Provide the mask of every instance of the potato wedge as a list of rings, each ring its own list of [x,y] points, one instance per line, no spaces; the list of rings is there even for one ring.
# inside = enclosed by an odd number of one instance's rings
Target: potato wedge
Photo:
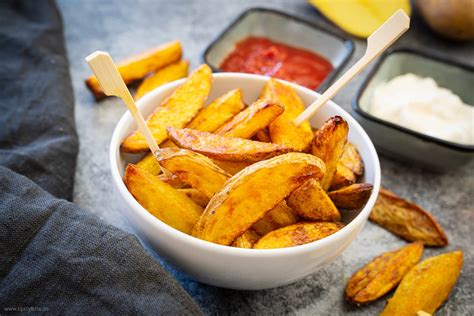
[[[162,174],[160,174],[157,176],[159,180],[171,186],[176,189],[184,188],[188,186],[188,185],[182,182],[177,176],[173,175],[167,176],[169,175]]]
[[[142,79],[151,72],[177,61],[181,58],[182,52],[181,42],[177,41],[173,41],[159,46],[142,53],[123,60],[117,63],[118,70],[124,80],[125,84],[129,84],[137,80]],[[105,97],[105,96],[99,83],[95,76],[90,76],[85,82],[87,86],[93,94],[96,100],[99,100]]]
[[[166,148],[161,150],[158,160],[161,166],[168,170],[179,178],[183,182],[196,189],[210,199],[219,189],[231,175],[226,172],[212,162],[212,160],[205,156],[192,151],[175,148]]]
[[[388,190],[381,188],[379,194],[377,201],[369,217],[369,219],[379,225],[400,237],[410,241],[422,241],[425,245],[442,247],[448,245],[448,240],[442,228],[437,222],[432,215],[417,205],[401,198]]]
[[[137,166],[156,176],[157,176],[161,173],[161,169],[155,156],[150,152],[144,156],[141,160],[136,163],[136,167]]]
[[[245,139],[229,137],[190,129],[179,129],[171,127],[167,130],[172,141],[182,148],[188,149],[205,155],[213,159],[243,162],[255,162],[286,153],[290,150],[280,145],[269,143],[258,142]]]
[[[126,169],[124,181],[129,191],[141,205],[153,215],[165,223],[174,228],[188,234],[191,232],[203,210],[200,206],[195,203],[183,193],[178,191],[169,185],[161,181],[157,177],[134,165],[129,164]]]
[[[267,249],[291,247],[306,244],[326,237],[338,231],[344,226],[342,223],[334,222],[303,222],[284,227],[273,231],[260,238],[254,246],[255,249]]]
[[[298,219],[294,211],[287,205],[285,201],[282,201],[276,206],[271,210],[266,213],[263,218],[259,220],[252,226],[252,230],[256,232],[258,235],[262,236],[274,230],[287,226],[291,225],[296,223]]]
[[[385,253],[377,257],[354,274],[348,282],[346,289],[346,297],[351,301],[357,304],[365,304],[373,301],[383,296],[396,286],[407,272],[418,263],[423,253],[423,243],[419,242],[415,242],[396,250]]]
[[[260,237],[256,232],[251,229],[249,229],[236,239],[232,244],[233,247],[246,248],[251,249],[256,242],[257,242]]]
[[[344,147],[347,141],[348,132],[349,128],[347,122],[338,115],[327,120],[316,132],[312,141],[312,154],[320,158],[325,162],[326,170],[325,178],[321,182],[321,186],[326,192],[330,186],[335,173],[336,173],[337,164],[343,153]]]
[[[289,153],[253,164],[235,175],[214,195],[193,231],[193,235],[205,240],[225,245],[230,244],[285,198],[294,190],[310,178],[322,179],[325,171],[324,163],[318,158],[311,155],[299,153]]]
[[[291,87],[282,83],[276,79],[272,78],[266,84],[260,97],[262,99],[272,100],[277,103],[282,105],[285,108],[283,114],[277,117],[269,126],[269,133],[272,142],[282,145],[297,151],[304,151],[310,147],[313,134],[310,124],[306,121],[297,126],[293,122],[305,108],[301,99]]]
[[[180,60],[162,68],[157,70],[152,74],[147,77],[140,83],[134,96],[135,101],[139,99],[144,95],[158,87],[165,84],[188,76],[189,61],[185,60]]]
[[[238,162],[221,160],[213,159],[214,163],[231,175],[233,175],[239,172],[253,163],[250,162]]]
[[[332,200],[337,207],[350,210],[355,209],[359,209],[363,207],[366,203],[372,193],[373,185],[366,183],[356,183],[328,193],[329,198]]]
[[[176,89],[171,96],[166,99],[154,112],[147,120],[147,124],[151,131],[157,143],[160,144],[169,137],[165,129],[169,126],[180,128],[185,126],[195,116],[205,103],[211,87],[212,72],[208,65],[202,65],[191,74],[185,82],[185,83]],[[133,153],[146,152],[148,147],[144,137],[138,130],[125,139],[120,148],[125,152]]]
[[[321,221],[339,221],[341,217],[338,210],[327,194],[322,188],[319,182],[314,179],[310,179],[301,186],[291,193],[287,199],[288,206],[289,206],[300,216],[307,219]]]
[[[280,105],[271,101],[263,100],[258,100],[236,115],[227,123],[216,130],[216,133],[224,136],[249,139],[259,131],[265,128],[281,114],[284,112],[284,108]]]
[[[356,177],[352,170],[347,167],[340,162],[337,163],[336,171],[333,177],[329,190],[330,191],[336,190],[350,185],[356,182]]]
[[[364,171],[364,164],[362,159],[357,149],[353,144],[349,143],[347,143],[344,148],[343,154],[342,155],[339,161],[341,163],[352,171],[355,175],[359,176],[363,175]]]
[[[199,191],[193,188],[181,188],[183,189],[178,189],[178,191],[183,193],[186,195],[197,204],[204,208],[206,207],[210,200],[208,197]]]
[[[429,313],[434,314],[437,310],[449,296],[461,272],[463,261],[463,254],[460,250],[429,258],[418,264],[405,275],[392,298],[390,298],[386,307],[380,315],[384,316],[397,315],[414,315],[421,310]]]
[[[266,128],[257,132],[255,136],[255,140],[262,142],[267,142],[267,143],[271,142],[271,141],[268,129]]]

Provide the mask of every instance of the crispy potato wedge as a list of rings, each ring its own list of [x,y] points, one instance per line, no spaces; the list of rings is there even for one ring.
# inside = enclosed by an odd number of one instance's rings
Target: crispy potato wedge
[[[336,171],[333,177],[329,190],[330,191],[336,190],[350,185],[356,182],[356,177],[352,170],[347,167],[340,162],[338,162],[337,165]]]
[[[188,149],[205,155],[213,159],[243,162],[255,162],[286,153],[290,150],[280,145],[269,143],[258,142],[245,139],[229,137],[190,129],[179,129],[171,127],[167,130],[172,141],[182,148]]]
[[[134,165],[129,164],[126,169],[124,181],[129,191],[141,205],[153,215],[168,225],[185,233],[190,234],[203,210],[200,206],[195,203],[183,193],[178,191],[169,185],[161,181],[157,177]]]
[[[269,133],[272,142],[291,148],[297,151],[304,151],[310,147],[313,136],[312,130],[310,124],[306,121],[297,126],[293,122],[305,109],[303,102],[292,88],[282,83],[276,79],[272,78],[266,84],[260,97],[262,99],[272,100],[277,103],[282,105],[285,108],[283,114],[277,117],[269,126]]]
[[[355,175],[359,176],[363,175],[364,171],[364,164],[362,159],[357,149],[353,144],[349,143],[347,143],[344,148],[343,154],[342,155],[339,161],[341,163],[352,171]]]
[[[181,181],[198,190],[210,199],[219,189],[231,175],[226,172],[212,162],[212,160],[205,156],[192,151],[175,148],[165,148],[160,151],[160,155],[158,158],[159,164],[178,177]]]
[[[216,133],[224,136],[249,139],[255,135],[259,131],[265,128],[281,114],[282,114],[284,110],[282,106],[271,101],[263,100],[258,100],[236,115],[227,123],[216,130]]]
[[[210,199],[205,195],[199,191],[193,188],[181,188],[183,189],[178,189],[178,190],[186,195],[197,204],[204,208],[206,207],[209,202]]]
[[[324,178],[321,183],[322,188],[326,191],[329,189],[337,167],[338,162],[343,153],[345,145],[347,141],[348,132],[349,128],[347,122],[338,115],[327,120],[316,132],[312,141],[312,154],[320,158],[325,162],[326,168],[326,173]]]
[[[381,188],[377,201],[369,217],[369,219],[379,225],[400,237],[410,241],[420,241],[429,246],[438,246],[442,247],[448,245],[448,240],[442,228],[437,222],[433,216],[417,205],[401,198],[388,190]]]
[[[252,230],[256,232],[258,235],[262,236],[274,230],[287,226],[291,225],[296,223],[298,219],[294,211],[287,205],[285,201],[282,201],[276,206],[271,210],[266,213],[263,218],[258,221],[252,226]]]
[[[342,223],[334,222],[303,222],[284,227],[273,231],[260,238],[254,246],[255,249],[267,249],[291,247],[309,243],[326,237],[338,231],[344,226]]]
[[[152,74],[147,77],[140,83],[134,96],[135,100],[139,99],[144,95],[158,87],[165,84],[188,76],[189,61],[185,60],[180,60],[162,68],[157,70]]]
[[[123,60],[117,63],[117,68],[123,79],[125,84],[129,84],[144,77],[151,72],[177,61],[181,58],[182,52],[181,42],[177,41],[173,41],[159,46],[142,53]],[[99,100],[105,97],[105,96],[99,83],[95,76],[90,76],[85,82],[87,86],[93,94],[96,100]]]
[[[249,229],[236,239],[232,244],[233,247],[246,248],[251,249],[256,242],[257,242],[260,237],[256,232],[251,229]]]
[[[386,307],[381,314],[382,316],[399,315],[414,315],[421,310],[429,313],[434,314],[437,310],[449,296],[461,272],[463,261],[463,254],[460,250],[429,258],[418,264],[405,275],[392,298],[390,298]]]
[[[311,155],[299,153],[289,153],[256,163],[246,168],[229,179],[221,189],[214,195],[193,231],[193,235],[205,240],[225,245],[229,245],[239,236],[259,220],[270,210],[282,201],[294,190],[310,178],[322,179],[325,171],[324,163],[318,158]]]
[[[396,286],[407,272],[418,263],[423,253],[423,243],[419,242],[415,242],[396,250],[385,253],[377,257],[361,269],[354,274],[348,282],[346,289],[346,297],[351,301],[357,304],[365,304],[373,301],[383,296]]]
[[[353,209],[359,209],[363,207],[366,203],[372,193],[373,185],[366,183],[356,183],[328,193],[329,198],[332,200],[337,207],[350,210]]]
[[[186,127],[189,128],[206,132],[213,132],[230,120],[238,113],[245,108],[245,105],[242,98],[242,94],[240,89],[234,89],[221,96],[202,109],[200,111],[196,116]]]
[[[160,144],[168,138],[166,127],[171,126],[181,128],[191,121],[191,120],[202,107],[206,100],[211,88],[212,70],[206,65],[202,65],[191,74],[185,82],[185,83],[176,89],[171,96],[166,99],[154,112],[147,120],[147,125],[150,129],[157,143]],[[148,147],[144,137],[138,130],[125,139],[120,147],[124,152],[135,153],[148,151]]]
[[[263,142],[267,142],[267,143],[271,142],[271,141],[268,129],[266,128],[261,130],[256,133],[255,138],[258,141]]]
[[[156,176],[157,176],[161,173],[161,169],[155,156],[150,152],[144,156],[141,160],[137,162],[136,166],[137,166]]]
[[[322,188],[319,182],[314,179],[310,179],[290,194],[287,200],[288,205],[300,216],[307,219],[321,221],[339,221],[341,217],[337,208]]]
[[[159,180],[171,186],[176,189],[184,188],[187,187],[187,184],[183,183],[176,175],[171,175],[169,176],[164,174],[160,174],[157,176]]]
[[[214,163],[231,175],[233,175],[239,172],[253,163],[250,162],[241,162],[229,161],[213,159]]]

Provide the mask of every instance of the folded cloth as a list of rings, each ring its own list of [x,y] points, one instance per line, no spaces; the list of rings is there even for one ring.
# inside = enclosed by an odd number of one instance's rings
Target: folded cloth
[[[201,313],[194,301],[164,269],[148,255],[134,236],[103,223],[92,215],[65,199],[71,199],[78,146],[74,123],[73,97],[64,45],[60,15],[53,1],[15,1],[0,1],[0,142],[0,313],[30,311],[58,314],[98,313],[103,314],[153,314],[192,315]]]

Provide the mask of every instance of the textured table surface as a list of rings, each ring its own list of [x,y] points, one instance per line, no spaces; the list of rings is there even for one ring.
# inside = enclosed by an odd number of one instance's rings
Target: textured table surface
[[[65,26],[65,34],[76,101],[76,119],[80,142],[80,152],[75,180],[75,202],[109,223],[130,231],[128,224],[116,210],[116,203],[109,170],[108,153],[110,139],[115,125],[126,109],[117,98],[96,103],[82,81],[91,73],[84,60],[85,55],[98,49],[108,51],[117,59],[170,40],[179,39],[183,42],[185,58],[190,59],[193,68],[201,62],[201,54],[205,47],[227,24],[245,9],[258,6],[280,9],[304,18],[329,29],[337,30],[304,1],[211,0],[201,1],[110,1],[90,0],[81,2],[65,0],[59,0]],[[402,246],[405,242],[369,222],[358,237],[340,257],[327,267],[292,285],[264,291],[240,291],[226,290],[198,283],[166,264],[170,271],[208,314],[309,314],[328,315],[355,314],[359,315],[376,314],[382,310],[388,296],[366,307],[354,307],[344,300],[343,293],[346,281],[354,271],[382,252]],[[449,300],[438,313],[444,315],[465,315],[474,313],[474,255],[473,246],[474,200],[474,161],[462,168],[445,174],[432,173],[404,163],[393,161],[381,156],[382,178],[383,184],[397,193],[418,203],[433,213],[447,232],[450,242],[446,249],[426,249],[425,257],[460,248],[465,252],[465,262],[460,280]],[[474,63],[474,44],[459,44],[442,41],[428,31],[422,23],[414,23],[412,29],[396,45],[431,51],[467,63]],[[340,92],[335,101],[349,112],[351,101],[367,70]],[[363,54],[365,47],[364,41],[354,40],[356,45],[350,64]],[[159,259],[157,254],[150,250],[152,255]]]

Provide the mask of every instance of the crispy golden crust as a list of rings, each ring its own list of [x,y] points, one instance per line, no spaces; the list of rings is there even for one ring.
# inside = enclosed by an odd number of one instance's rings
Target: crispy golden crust
[[[233,175],[239,172],[253,163],[250,162],[240,162],[221,160],[213,159],[214,163],[231,175]]]
[[[282,201],[276,206],[271,210],[266,213],[263,218],[256,222],[252,227],[252,228],[258,235],[262,236],[274,230],[287,226],[291,225],[296,223],[298,219],[294,211],[287,205],[285,201]]]
[[[366,183],[356,183],[328,193],[329,198],[332,200],[337,207],[350,210],[353,209],[359,209],[363,207],[366,203],[372,193],[373,185]]]
[[[210,199],[205,195],[199,191],[193,188],[181,188],[183,189],[178,189],[178,190],[186,195],[197,204],[204,208],[206,207]]]
[[[356,177],[352,170],[347,167],[340,162],[337,163],[336,171],[332,179],[331,184],[329,190],[331,191],[339,189],[350,185],[356,182]]]
[[[137,162],[136,166],[137,166],[156,176],[157,176],[161,173],[161,169],[154,155],[150,152],[149,152],[138,162]]]
[[[255,138],[257,141],[270,143],[271,141],[268,129],[266,128],[261,130],[256,133]]]
[[[357,149],[353,144],[349,143],[347,143],[344,148],[343,154],[342,155],[339,161],[341,163],[348,168],[352,170],[352,171],[355,175],[359,176],[363,175],[364,171],[364,164],[362,159]]]
[[[257,242],[260,237],[256,232],[251,229],[249,229],[236,239],[232,244],[233,247],[246,248],[252,248],[255,243]]]

